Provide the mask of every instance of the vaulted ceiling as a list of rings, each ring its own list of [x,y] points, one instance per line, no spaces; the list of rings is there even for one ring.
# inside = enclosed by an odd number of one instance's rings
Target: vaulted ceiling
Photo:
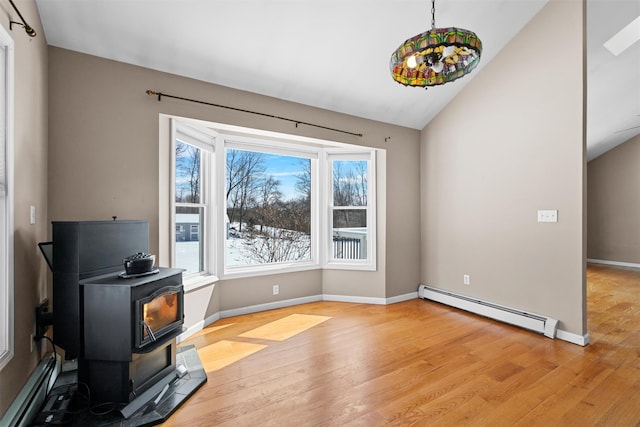
[[[474,31],[483,40],[483,53],[478,69],[464,79],[427,90],[404,87],[391,80],[388,66],[390,54],[406,39],[429,28],[431,24],[431,2],[423,0],[138,0],[36,0],[48,44],[55,46],[321,108],[421,130],[544,6],[548,0],[437,0],[436,5],[436,26],[456,26]],[[588,110],[587,133],[588,155],[592,158],[640,133],[640,107],[640,42],[616,57],[602,47],[603,43],[640,13],[640,2],[636,0],[588,0],[587,54],[588,84]],[[557,29],[559,44],[549,49],[562,49],[561,29]]]

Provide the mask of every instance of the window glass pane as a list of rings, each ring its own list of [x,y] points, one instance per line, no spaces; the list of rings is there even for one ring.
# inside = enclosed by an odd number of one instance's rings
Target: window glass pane
[[[232,267],[247,266],[283,262],[311,260],[311,160],[306,158],[234,149],[227,149],[226,161],[227,229],[226,252],[226,265]]]
[[[367,221],[365,209],[333,209],[332,257],[335,259],[367,259]]]
[[[176,224],[175,259],[175,267],[186,269],[185,274],[197,273],[204,270],[203,260],[204,258],[204,244],[200,238],[203,227],[204,208],[200,207],[176,207],[176,211],[175,220]]]
[[[200,203],[201,199],[201,150],[198,148],[180,141],[176,139],[175,154],[175,163],[176,167],[175,174],[175,201],[183,203]]]
[[[367,176],[368,162],[365,160],[335,160],[332,162],[333,182],[333,206],[367,206]]]

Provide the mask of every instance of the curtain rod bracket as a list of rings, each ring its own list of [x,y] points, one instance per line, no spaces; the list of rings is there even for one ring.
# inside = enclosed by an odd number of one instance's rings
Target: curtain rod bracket
[[[13,24],[19,25],[20,26],[24,28],[27,35],[31,37],[35,37],[37,34],[35,30],[30,26],[27,24],[24,18],[12,0],[9,0],[9,2],[13,8],[20,18],[21,22],[10,20],[10,30],[13,30]]]
[[[157,100],[160,101],[161,101],[162,92],[156,92],[152,90],[147,90],[146,93],[150,96],[157,95]]]

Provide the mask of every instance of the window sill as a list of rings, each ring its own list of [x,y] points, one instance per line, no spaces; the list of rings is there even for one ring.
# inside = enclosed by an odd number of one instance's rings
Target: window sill
[[[323,269],[330,270],[343,270],[366,271],[377,271],[376,266],[369,263],[364,263],[360,264],[352,263],[328,262],[323,267]]]
[[[196,276],[188,277],[183,282],[184,293],[187,293],[213,284],[219,280],[218,276],[205,274]]]
[[[253,277],[266,275],[281,274],[304,271],[317,270],[321,268],[318,263],[303,263],[305,264],[291,265],[285,265],[263,266],[256,268],[249,268],[245,269],[241,268],[234,269],[230,269],[230,271],[226,271],[223,278],[226,279],[231,279]]]

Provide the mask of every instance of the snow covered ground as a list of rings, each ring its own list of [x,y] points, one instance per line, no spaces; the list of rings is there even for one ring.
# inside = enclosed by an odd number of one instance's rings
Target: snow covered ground
[[[199,258],[200,242],[195,241],[189,242],[176,242],[176,266],[187,270],[185,274],[195,273],[200,271],[199,264]],[[227,265],[236,266],[247,265],[251,265],[251,255],[244,243],[248,241],[244,239],[231,238],[226,242]]]
[[[194,241],[192,242],[176,242],[176,268],[185,268],[186,270],[185,275],[199,271],[199,241]]]
[[[251,240],[248,233],[244,232],[240,233],[232,231],[229,237],[226,241],[226,265],[233,267],[255,265],[260,264],[253,256],[249,248],[251,244]],[[200,271],[199,260],[200,242],[196,241],[181,241],[176,243],[176,266],[187,270],[185,274],[195,273]],[[301,239],[308,239],[309,237],[301,233]]]

